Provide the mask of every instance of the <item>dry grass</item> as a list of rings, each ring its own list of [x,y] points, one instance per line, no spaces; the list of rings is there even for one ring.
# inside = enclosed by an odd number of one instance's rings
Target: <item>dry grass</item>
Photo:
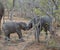
[[[21,49],[25,44],[29,42],[33,42],[35,39],[34,40],[34,35],[33,35],[26,39],[27,38],[23,38],[25,39],[25,42],[20,42],[15,39],[19,39],[18,38],[17,34],[11,34],[11,39],[14,39],[10,42],[8,42],[6,43],[4,39],[4,35],[1,36],[3,36],[0,40],[0,50],[21,50]],[[24,50],[47,50],[46,47],[45,43],[38,43],[40,44],[36,43],[35,43],[31,44],[31,45],[26,47]],[[29,21],[29,19],[20,18],[16,18],[16,16],[13,21],[19,22],[20,21],[28,23]],[[44,41],[45,39],[45,34],[43,33],[41,33],[40,40]],[[26,35],[32,31],[28,32],[30,31],[22,31],[23,35],[24,36],[28,36]],[[9,21],[8,18],[5,18],[6,21]],[[54,49],[47,49],[50,50],[56,50]],[[59,33],[59,32],[60,31],[56,32]]]

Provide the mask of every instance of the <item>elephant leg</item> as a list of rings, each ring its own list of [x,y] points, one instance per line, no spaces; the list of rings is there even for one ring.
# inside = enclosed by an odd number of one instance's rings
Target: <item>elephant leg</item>
[[[40,32],[40,28],[36,28],[35,36],[35,40],[39,43],[40,42],[39,38]]]
[[[45,39],[49,38],[48,37],[48,35],[47,30],[48,32],[47,28],[44,28],[45,33],[46,31],[45,35],[46,33]]]
[[[22,38],[22,34],[21,30],[17,30],[17,33],[20,40]]]
[[[5,40],[10,41],[10,33],[7,33],[5,36]]]
[[[52,37],[56,34],[55,33],[53,29],[54,29],[51,25],[49,28],[50,35],[51,34],[50,38],[54,38]]]
[[[10,41],[10,34],[8,30],[4,30],[5,38],[5,40]]]
[[[46,31],[46,35],[45,39],[47,39],[48,38],[48,34],[46,30],[45,33]]]
[[[25,42],[23,41],[26,41],[22,38],[22,34],[21,30],[17,30],[18,38],[19,36],[19,41]]]

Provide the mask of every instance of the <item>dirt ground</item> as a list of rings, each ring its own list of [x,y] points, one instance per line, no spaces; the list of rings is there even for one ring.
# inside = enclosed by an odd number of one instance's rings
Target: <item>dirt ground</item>
[[[28,37],[24,38],[25,41],[23,42],[17,40],[18,38],[17,34],[15,33],[16,34],[11,34],[11,38],[12,40],[8,42],[7,43],[4,39],[4,35],[2,35],[2,38],[0,40],[0,50],[60,50],[57,48],[47,48],[46,44],[47,44],[45,41],[45,33],[42,33],[41,31],[40,40],[44,42],[36,43],[34,38],[34,34],[33,34]],[[13,22],[14,21],[19,22],[20,21],[28,23],[29,21],[29,19],[19,18],[14,18]],[[58,42],[60,42],[60,33],[59,35],[60,31],[60,27],[59,30],[58,28],[56,32],[57,36]],[[23,37],[24,37],[28,35],[28,34],[32,32],[33,31],[23,31],[22,29]],[[10,20],[5,20],[8,21]],[[5,19],[7,19],[6,17]],[[56,39],[56,41],[57,41],[57,40]]]

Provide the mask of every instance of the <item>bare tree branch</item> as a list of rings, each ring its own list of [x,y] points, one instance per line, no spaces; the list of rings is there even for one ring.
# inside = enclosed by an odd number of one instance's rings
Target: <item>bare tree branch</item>
[[[54,4],[56,9],[58,9],[57,0],[52,0]]]

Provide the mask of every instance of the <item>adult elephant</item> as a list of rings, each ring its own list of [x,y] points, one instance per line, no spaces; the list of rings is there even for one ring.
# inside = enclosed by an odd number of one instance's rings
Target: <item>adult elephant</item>
[[[44,27],[44,31],[46,32],[46,38],[48,34],[47,31],[49,31],[52,35],[53,30],[52,32],[52,20],[54,19],[48,16],[44,16],[40,18],[38,17],[31,20],[28,25],[28,30],[29,30],[35,25],[37,24],[36,31],[37,31],[37,35],[35,32],[35,38],[39,43],[39,37],[40,33]],[[39,23],[39,24],[36,23],[40,22]],[[33,24],[34,22],[34,25]]]
[[[4,7],[2,3],[0,1],[0,36],[1,34],[1,23],[2,17],[4,14]]]

